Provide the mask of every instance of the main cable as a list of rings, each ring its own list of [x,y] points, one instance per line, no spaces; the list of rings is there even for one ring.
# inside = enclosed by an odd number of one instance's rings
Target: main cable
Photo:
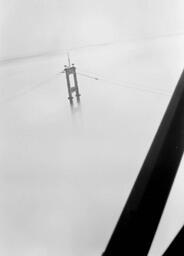
[[[170,96],[172,94],[167,92],[162,91],[149,89],[141,86],[144,86],[141,84],[137,84],[133,82],[123,81],[121,81],[121,82],[108,79],[104,77],[100,76],[97,74],[95,74],[91,75],[90,73],[82,72],[77,72],[78,75],[83,76],[87,78],[96,80],[106,82],[109,84],[113,84],[112,85],[124,88],[131,89],[143,92],[145,92],[153,94],[158,94],[166,96]]]
[[[59,72],[55,74],[54,74],[48,78],[44,80],[43,80],[35,85],[32,86],[28,88],[23,90],[19,90],[18,93],[15,94],[15,95],[8,97],[4,100],[1,100],[0,103],[1,104],[8,102],[10,102],[17,98],[27,94],[36,89],[46,84],[56,78],[56,74],[57,75],[61,73]]]
[[[102,81],[114,86],[117,86],[123,88],[130,89],[153,94],[158,94],[166,96],[170,96],[171,94],[169,93],[157,90],[154,90],[143,87],[142,86],[141,84],[137,84],[133,82],[123,81],[120,82],[118,81],[111,80],[93,73],[93,75],[89,74],[91,73],[83,72],[79,70],[79,72],[77,72],[78,75],[91,79],[98,81]],[[21,96],[25,95],[38,88],[42,86],[56,78],[56,75],[60,75],[58,74],[63,73],[65,72],[63,71],[52,75],[52,76],[47,79],[46,79],[35,85],[23,90],[20,90],[16,95],[12,96],[0,101],[0,104],[11,101]]]

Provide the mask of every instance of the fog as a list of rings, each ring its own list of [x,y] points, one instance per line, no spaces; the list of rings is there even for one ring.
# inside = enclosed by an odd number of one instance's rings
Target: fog
[[[4,256],[83,256],[87,255],[92,256],[101,255],[106,246],[149,148],[183,68],[184,56],[183,16],[183,1],[74,1],[1,1],[1,39],[0,92],[0,190],[0,254]],[[148,256],[160,256],[183,224],[184,215],[183,190],[183,160],[182,162],[157,233]],[[66,51],[70,51],[71,62],[77,65],[81,104],[71,109],[68,100],[65,76],[61,72],[67,61]]]
[[[1,35],[0,48],[0,59],[13,58],[40,54],[51,53],[75,47],[91,44],[95,44],[128,39],[138,37],[177,33],[182,33],[184,30],[184,22],[183,11],[184,5],[182,0],[157,0],[153,1],[149,0],[132,0],[128,1],[116,0],[115,1],[95,0],[91,1],[87,0],[54,0],[50,1],[46,0],[0,0],[0,31]]]

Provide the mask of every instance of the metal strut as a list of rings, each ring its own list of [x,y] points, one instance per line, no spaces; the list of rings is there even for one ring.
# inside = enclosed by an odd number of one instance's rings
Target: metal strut
[[[148,153],[138,176],[121,215],[104,253],[103,256],[133,256],[135,255],[146,256],[149,250],[157,228],[163,211],[179,165],[181,160],[184,148],[184,72],[183,72],[168,106],[165,114]]]
[[[178,251],[180,255],[184,255],[184,247],[183,243],[184,239],[184,226],[183,226],[175,238],[165,252],[162,256],[169,256],[178,255]]]

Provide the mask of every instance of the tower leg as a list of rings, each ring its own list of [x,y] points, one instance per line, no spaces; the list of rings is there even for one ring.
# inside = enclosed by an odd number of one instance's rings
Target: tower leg
[[[68,93],[69,97],[68,98],[70,102],[70,104],[73,100],[71,89],[71,86],[68,72],[66,70],[66,77],[67,83]]]
[[[78,100],[80,96],[79,91],[77,78],[76,71],[76,69],[74,69],[74,73],[73,74],[74,78],[74,82],[76,90],[76,94],[77,100]]]

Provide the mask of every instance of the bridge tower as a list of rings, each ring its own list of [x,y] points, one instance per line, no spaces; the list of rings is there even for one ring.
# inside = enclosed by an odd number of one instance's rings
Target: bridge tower
[[[77,77],[76,68],[74,64],[73,63],[71,67],[70,65],[70,61],[68,67],[67,65],[63,66],[65,67],[64,71],[66,75],[67,84],[68,92],[69,97],[68,98],[70,102],[71,105],[73,105],[73,94],[74,92],[78,103],[80,103],[80,97],[78,84]],[[73,78],[74,83],[71,83],[70,76],[74,77]]]

